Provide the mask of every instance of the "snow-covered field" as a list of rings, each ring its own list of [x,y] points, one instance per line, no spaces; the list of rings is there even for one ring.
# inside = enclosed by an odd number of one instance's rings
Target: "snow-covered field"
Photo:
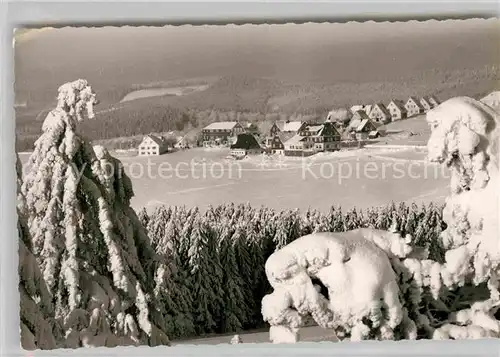
[[[300,342],[320,342],[324,341],[337,342],[337,338],[332,330],[324,329],[318,326],[312,326],[308,327],[300,328]],[[172,341],[172,345],[209,345],[228,344],[234,335],[232,333],[227,335],[219,335],[208,337],[187,340],[179,341]],[[242,343],[269,343],[269,328],[259,330],[242,332],[240,335]]]
[[[164,96],[168,95],[173,96],[180,96],[189,94],[200,91],[206,90],[210,86],[206,85],[198,85],[194,86],[181,86],[162,88],[150,88],[138,90],[132,92],[127,94],[120,102],[125,102],[138,99],[151,97],[158,96]]]
[[[438,166],[422,163],[426,153],[410,150],[368,149],[322,154],[309,158],[263,159],[259,156],[239,161],[227,161],[228,150],[193,149],[154,157],[140,157],[115,154],[123,163],[132,180],[135,194],[131,204],[135,209],[152,208],[159,204],[195,206],[203,207],[231,202],[240,203],[248,202],[255,206],[265,205],[276,209],[307,208],[326,210],[333,205],[347,209],[355,207],[362,208],[384,205],[392,200],[396,202],[442,202],[448,191],[447,171]],[[20,154],[21,161],[26,162],[28,154]]]

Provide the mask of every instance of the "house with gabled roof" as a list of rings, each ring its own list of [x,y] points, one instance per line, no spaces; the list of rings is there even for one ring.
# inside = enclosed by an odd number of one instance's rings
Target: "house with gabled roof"
[[[387,104],[387,109],[391,115],[392,121],[397,120],[403,119],[407,117],[407,111],[405,107],[405,103],[403,101],[396,99],[392,99],[388,105]]]
[[[377,131],[378,125],[371,120],[364,112],[358,111],[353,118],[350,123],[346,131],[346,138],[350,139],[363,140],[368,139],[369,133],[373,131]]]
[[[140,156],[161,155],[168,151],[168,147],[162,138],[154,134],[150,134],[145,136],[141,142],[138,147],[138,155]]]
[[[436,97],[432,96],[425,96],[420,99],[420,103],[426,112],[427,111],[439,105],[439,102]]]
[[[360,111],[363,110],[364,112],[364,108],[365,106],[363,105],[354,105],[350,107],[350,110],[352,114],[357,113],[355,112]]]
[[[377,103],[373,105],[369,114],[370,119],[371,119],[379,123],[384,124],[389,123],[391,120],[391,115],[383,103]]]
[[[370,119],[368,115],[362,110],[358,110],[360,111],[355,112],[352,117],[347,128],[346,127],[346,131],[350,132],[356,130],[356,128],[360,125],[362,121],[366,119]]]
[[[277,134],[284,133],[293,134],[292,136],[298,132],[306,123],[302,121],[291,121],[288,120],[284,121],[275,121],[269,130],[269,136],[265,140],[265,145],[269,150],[273,142],[277,143],[274,138]],[[289,136],[291,135],[286,135]]]
[[[289,140],[294,136],[297,134],[290,132],[281,132],[268,139],[270,140],[269,141],[267,145],[267,151],[271,154],[273,154],[284,155],[285,151],[285,143]]]
[[[189,148],[189,143],[186,136],[178,136],[176,139],[176,143],[174,144],[174,148],[179,149],[185,149]]]
[[[365,140],[369,137],[370,133],[377,132],[377,127],[373,122],[371,119],[364,119],[355,130],[356,139],[359,140]]]
[[[415,97],[412,96],[411,95],[405,104],[405,108],[407,112],[407,116],[410,117],[418,115],[423,113],[424,109],[421,104]]]
[[[280,132],[284,132],[295,133],[301,129],[306,123],[302,121],[291,121],[288,120],[284,121],[277,121],[273,123],[273,125],[270,130],[270,135],[271,137]]]
[[[304,125],[294,136],[284,143],[285,156],[308,156],[318,152],[333,151],[340,149],[341,136],[333,122],[324,122],[322,123]]]
[[[432,105],[428,100],[428,98],[424,96],[424,97],[421,98],[420,101],[421,106],[424,108],[424,112],[426,112],[431,109],[432,109]]]
[[[431,96],[427,96],[428,103],[429,102],[432,106],[433,108],[437,107],[441,102],[439,100],[436,96],[430,95]]]
[[[244,127],[238,122],[234,121],[227,121],[223,122],[215,122],[210,124],[202,129],[203,146],[207,147],[212,146],[225,146],[230,145],[232,141],[231,138],[233,138],[240,134],[244,133],[245,131]]]
[[[304,151],[308,150],[308,151],[312,153],[312,149],[311,151],[309,145],[305,140],[305,137],[295,134],[295,135],[285,142],[284,145],[285,155],[288,156],[304,156]]]
[[[248,155],[254,155],[263,153],[264,151],[260,144],[258,142],[254,135],[249,133],[237,134],[235,143],[230,146],[231,151],[231,155],[238,157],[242,157]]]

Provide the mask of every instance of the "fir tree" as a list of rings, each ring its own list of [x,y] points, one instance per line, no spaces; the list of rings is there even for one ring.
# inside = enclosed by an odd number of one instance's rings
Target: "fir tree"
[[[26,212],[35,254],[41,267],[42,273],[55,307],[55,318],[64,328],[66,335],[64,345],[68,347],[137,344],[159,345],[169,343],[166,334],[160,328],[162,316],[149,313],[155,303],[152,299],[152,259],[154,255],[149,244],[147,236],[130,204],[133,192],[130,180],[125,174],[119,161],[111,157],[104,148],[91,146],[78,132],[78,121],[83,120],[83,108],[91,108],[95,98],[91,88],[84,79],[62,85],[59,89],[57,108],[49,113],[42,126],[43,135],[36,141],[34,151],[30,158],[31,168],[21,189],[26,199]],[[93,116],[91,109],[89,117]]]
[[[28,350],[43,349],[53,349],[57,347],[57,340],[54,333],[59,337],[60,328],[54,319],[54,308],[51,297],[47,288],[38,264],[34,255],[33,256],[31,237],[26,223],[25,210],[25,201],[20,189],[22,184],[21,175],[22,175],[19,157],[17,157],[17,163],[16,167],[17,171],[18,207],[17,205],[19,244],[19,264],[18,268],[19,274],[20,314],[20,323],[21,347]]]

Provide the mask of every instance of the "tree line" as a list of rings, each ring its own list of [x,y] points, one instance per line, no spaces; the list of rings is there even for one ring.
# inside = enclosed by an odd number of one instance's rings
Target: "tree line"
[[[265,207],[256,208],[249,205],[227,204],[209,208],[203,213],[197,208],[160,206],[150,213],[143,209],[138,216],[147,231],[152,247],[167,263],[171,272],[167,287],[158,292],[163,309],[169,316],[166,331],[171,338],[185,338],[216,333],[232,333],[264,326],[260,309],[262,297],[271,291],[264,272],[265,260],[276,250],[304,235],[316,232],[341,232],[363,227],[382,229],[396,228],[403,235],[411,234],[413,245],[427,248],[431,259],[443,262],[444,250],[440,243],[439,235],[446,226],[442,216],[442,207],[434,204],[422,205],[400,203],[362,211],[354,209],[347,211],[335,206],[325,213],[311,209],[304,212],[297,210],[276,211]]]

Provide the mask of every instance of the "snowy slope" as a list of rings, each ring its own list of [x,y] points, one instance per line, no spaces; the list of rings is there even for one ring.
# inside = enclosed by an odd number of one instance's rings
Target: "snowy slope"
[[[491,107],[497,111],[498,112],[500,112],[500,91],[494,91],[481,99],[479,100],[483,103]]]

